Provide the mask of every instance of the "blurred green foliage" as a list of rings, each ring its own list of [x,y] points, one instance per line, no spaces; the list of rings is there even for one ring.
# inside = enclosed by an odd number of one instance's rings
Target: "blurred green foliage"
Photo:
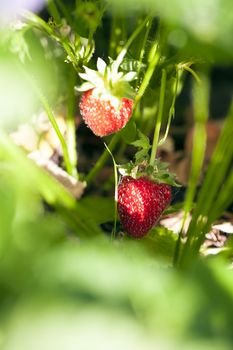
[[[136,2],[132,0],[123,1],[121,0],[106,0],[112,6],[112,10],[122,13],[126,13],[131,16],[141,12],[150,14],[154,16],[159,16],[168,26],[169,30],[168,39],[169,43],[179,49],[181,58],[184,54],[185,57],[192,56],[201,60],[215,60],[219,62],[232,62],[233,54],[232,31],[233,33],[233,6],[231,0],[222,0],[221,2],[217,0],[194,0],[190,1],[178,0],[173,0],[172,3],[168,0],[143,0]]]
[[[0,274],[1,278],[1,311],[2,349],[58,349],[83,347],[87,349],[93,348],[110,349],[127,346],[127,349],[151,349],[155,346],[171,349],[194,349],[198,346],[202,349],[230,349],[232,342],[231,324],[232,320],[233,292],[232,274],[224,268],[221,260],[200,263],[187,272],[181,274],[155,260],[140,247],[132,242],[118,242],[115,247],[105,240],[95,240],[81,244],[77,241],[64,242],[52,226],[47,225],[47,248],[40,233],[34,230],[33,242],[38,237],[36,247],[27,243],[27,250],[18,244],[11,244],[11,251],[1,264]],[[53,237],[48,233],[53,229]]]

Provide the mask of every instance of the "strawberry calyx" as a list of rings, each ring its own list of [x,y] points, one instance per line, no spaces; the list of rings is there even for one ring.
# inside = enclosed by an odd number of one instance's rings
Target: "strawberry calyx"
[[[149,140],[149,138],[139,131],[139,139],[131,143],[131,144],[136,147],[140,149],[136,153],[134,162],[131,161],[128,163],[118,166],[119,173],[123,176],[130,176],[136,179],[145,176],[157,183],[164,183],[176,187],[180,187],[176,180],[176,175],[168,170],[169,163],[163,162],[158,158],[155,158],[152,165],[149,160],[149,151],[151,147]]]
[[[136,72],[129,72],[125,74],[117,69],[119,69],[118,62],[110,59],[110,63],[108,66],[102,58],[98,58],[97,63],[97,71],[84,66],[84,73],[79,73],[79,75],[85,82],[79,87],[75,89],[80,92],[85,92],[89,90],[93,90],[93,96],[97,98],[106,100],[110,100],[111,104],[117,109],[121,108],[122,99],[124,98],[133,99],[135,95],[134,89],[130,86],[129,82],[136,78]]]
[[[176,181],[176,175],[168,170],[168,163],[163,162],[158,158],[156,158],[153,165],[150,164],[145,161],[141,163],[134,162],[130,162],[123,165],[118,166],[119,173],[123,176],[130,176],[134,178],[135,179],[145,176],[152,180],[153,181],[160,184],[163,183],[173,186],[177,187],[181,187],[180,186]]]

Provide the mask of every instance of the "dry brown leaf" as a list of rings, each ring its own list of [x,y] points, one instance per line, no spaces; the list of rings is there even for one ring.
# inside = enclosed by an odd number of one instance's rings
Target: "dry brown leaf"
[[[213,228],[217,229],[227,234],[233,234],[233,224],[229,222],[224,222],[219,224],[213,225]]]
[[[160,220],[160,225],[172,231],[177,234],[179,233],[182,227],[183,222],[184,212],[182,211],[180,211],[169,215],[165,217]],[[185,222],[183,229],[184,233],[186,233],[190,222],[191,220],[191,215],[188,215]]]
[[[16,131],[10,134],[11,139],[13,140],[15,144],[23,148],[27,151],[30,152],[34,151],[37,147],[38,140],[38,136],[33,127],[28,124],[21,124]]]

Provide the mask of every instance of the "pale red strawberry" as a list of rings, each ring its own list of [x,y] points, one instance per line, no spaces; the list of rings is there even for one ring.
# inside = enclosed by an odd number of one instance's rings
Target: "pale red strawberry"
[[[145,236],[156,223],[163,212],[170,202],[171,198],[171,188],[169,185],[161,183],[160,184],[153,181],[146,176],[143,176],[137,179],[130,176],[124,176],[121,181],[118,187],[118,213],[124,230],[130,235],[136,238],[141,238]]]
[[[95,95],[95,90],[91,89],[84,93],[82,97],[79,105],[81,114],[85,122],[95,135],[103,137],[116,132],[123,128],[129,120],[132,114],[133,101],[131,99],[123,98],[121,102],[121,105],[118,109],[113,106],[110,98],[101,98]]]
[[[118,62],[112,61],[109,67],[100,57],[97,61],[97,71],[84,67],[86,73],[81,73],[79,74],[82,79],[87,80],[77,89],[83,93],[79,105],[81,114],[85,123],[93,132],[95,134],[102,137],[117,132],[123,128],[129,120],[132,114],[134,92],[129,83],[136,75],[135,71],[124,74],[122,72],[118,72]]]

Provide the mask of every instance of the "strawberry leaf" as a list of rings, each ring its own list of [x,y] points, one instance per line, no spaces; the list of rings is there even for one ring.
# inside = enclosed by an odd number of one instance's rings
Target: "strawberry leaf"
[[[131,143],[131,145],[132,145],[138,148],[141,148],[148,151],[151,147],[150,143],[149,138],[145,135],[139,130],[138,131],[139,139]]]
[[[128,82],[123,80],[119,80],[118,82],[115,82],[113,86],[111,91],[112,95],[118,97],[119,99],[123,98],[134,99],[135,95],[135,92]]]
[[[135,165],[131,162],[121,165],[118,165],[118,167],[117,165],[119,173],[123,176],[130,175],[131,175],[133,168],[135,168]]]
[[[162,169],[161,166],[162,163],[158,160],[156,161],[159,161],[160,167],[154,166],[154,170],[151,176],[154,180],[161,183],[165,183],[170,185],[172,186],[179,187],[182,185],[179,185],[176,181],[176,175],[168,171],[166,166],[166,169]]]
[[[146,160],[148,160],[149,156],[148,154],[148,150],[147,149],[143,149],[141,150],[137,152],[136,151],[135,158],[136,164],[138,164]]]
[[[120,131],[120,135],[123,140],[128,144],[131,144],[133,139],[135,139],[136,131],[136,125],[132,118],[131,118],[124,128]]]
[[[155,159],[154,166],[156,166],[160,171],[167,170],[167,169],[169,165],[167,162],[161,162],[160,159]]]
[[[139,60],[125,58],[120,66],[120,68],[127,72],[135,71],[137,72],[142,69],[145,70],[146,65],[138,61]]]
[[[136,164],[138,164],[142,162],[147,161],[149,160],[149,156],[148,152],[151,147],[149,139],[146,135],[144,135],[139,129],[138,132],[139,139],[133,142],[131,142],[131,146],[132,145],[135,147],[139,148],[139,150],[140,151],[136,152],[135,157]]]

